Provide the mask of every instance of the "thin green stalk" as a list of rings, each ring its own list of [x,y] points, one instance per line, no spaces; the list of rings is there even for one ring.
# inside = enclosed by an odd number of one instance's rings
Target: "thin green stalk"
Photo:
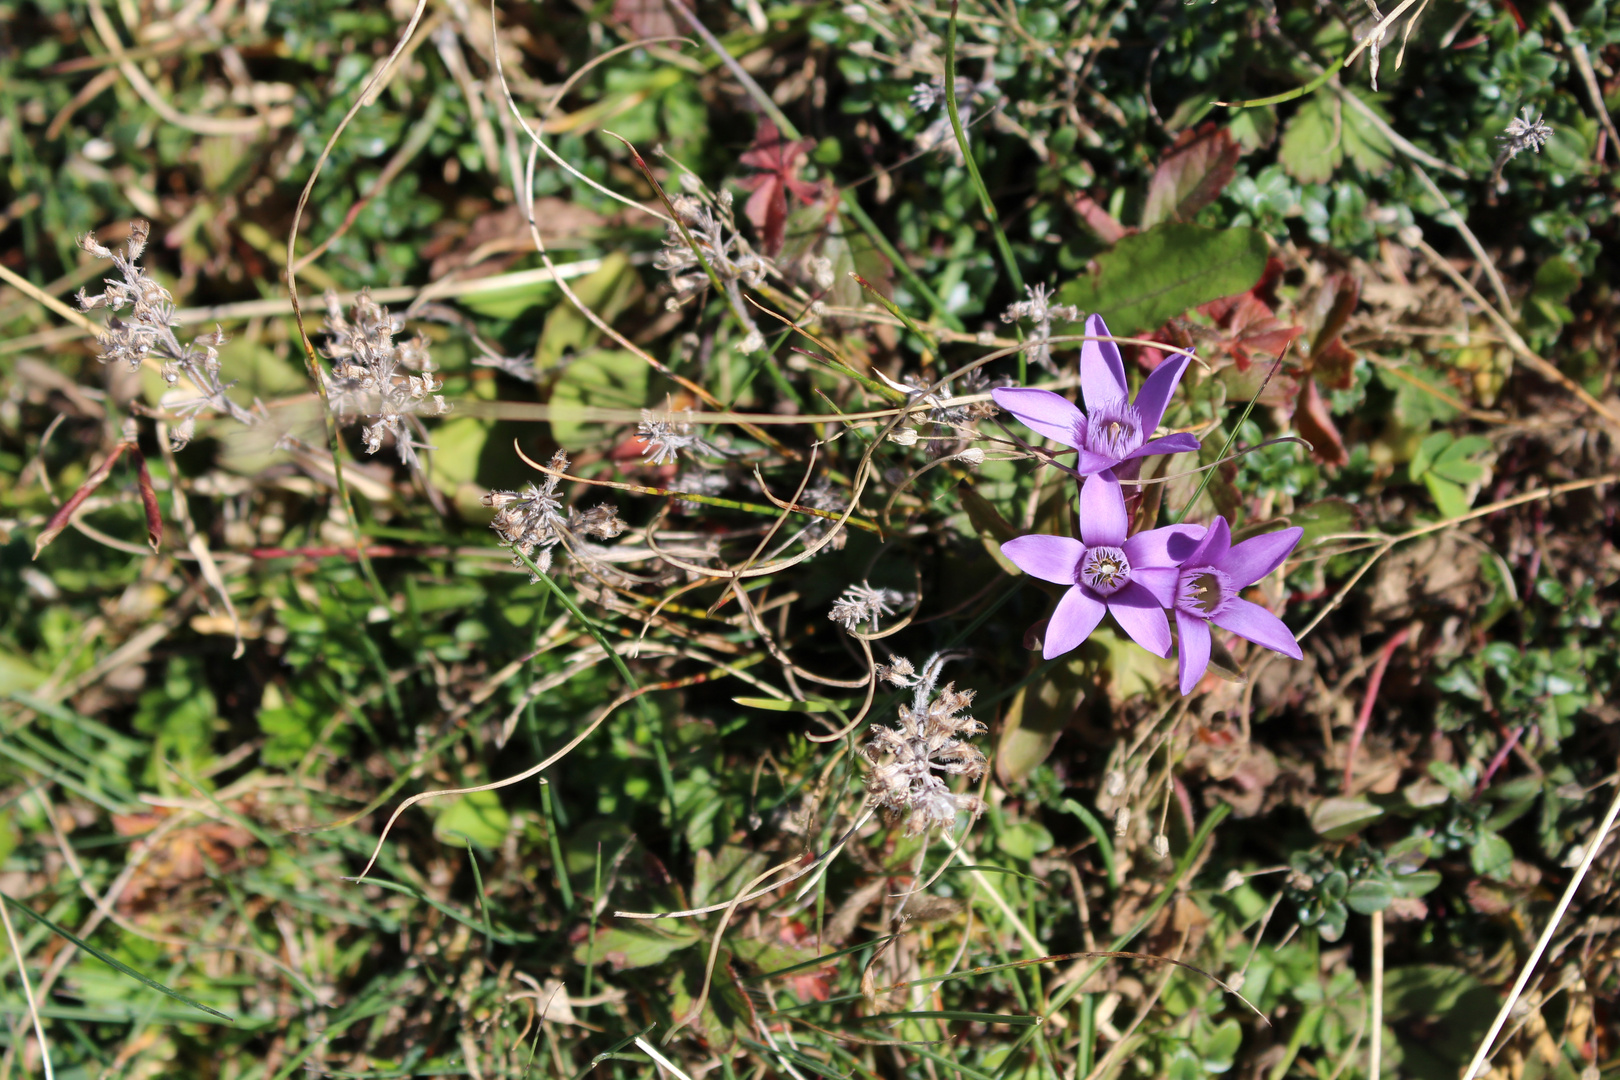
[[[882,232],[860,204],[853,189],[844,189],[841,198],[844,208],[878,249],[891,263],[906,281],[931,307],[935,317],[955,331],[963,331],[964,327],[960,320],[948,311],[943,300],[916,272],[893,244]]]
[[[1233,427],[1215,461],[1220,461],[1226,458],[1243,425],[1247,421],[1259,399],[1282,364],[1282,356],[1279,356],[1256,391],[1247,404],[1237,422]],[[1171,524],[1179,524],[1202,495],[1214,472],[1214,467],[1205,470],[1193,495],[1180,511],[1173,515]]]
[[[594,941],[596,932],[598,913],[601,908],[601,844],[599,840],[596,846],[592,897],[590,909],[589,931],[586,940],[586,953],[584,963],[583,990],[582,996],[587,998],[591,995],[594,960]]]
[[[968,171],[986,217],[990,224],[1003,262],[1016,292],[1022,294],[1025,286],[1010,245],[1002,228],[992,200],[982,178],[961,122],[956,93],[956,35],[959,0],[952,0],[945,47],[945,100],[950,121]]]

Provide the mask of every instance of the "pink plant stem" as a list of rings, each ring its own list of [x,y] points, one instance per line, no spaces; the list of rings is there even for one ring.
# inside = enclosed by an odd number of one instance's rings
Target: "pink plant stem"
[[[1356,755],[1370,721],[1371,713],[1387,669],[1394,653],[1409,637],[1409,628],[1403,628],[1391,637],[1382,648],[1379,656],[1369,676],[1365,695],[1347,748],[1342,787],[1343,793],[1350,793]]]
[[[1501,766],[1507,757],[1512,751],[1526,730],[1525,726],[1521,725],[1513,730],[1502,746],[1492,758],[1479,782],[1477,790],[1481,792],[1488,786],[1495,773]]]

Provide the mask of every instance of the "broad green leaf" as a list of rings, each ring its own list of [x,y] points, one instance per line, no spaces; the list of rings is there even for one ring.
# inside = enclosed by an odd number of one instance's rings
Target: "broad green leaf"
[[[1307,547],[1323,536],[1355,531],[1359,522],[1356,506],[1341,498],[1333,497],[1320,500],[1295,509],[1288,517],[1288,525],[1301,527],[1304,531],[1300,544],[1301,549]]]
[[[554,388],[551,401],[554,412],[551,423],[553,436],[564,449],[577,451],[600,445],[611,429],[621,426],[570,416],[566,409],[571,406],[639,411],[646,403],[649,379],[647,361],[627,351],[603,350],[589,353],[577,359],[567,367]]]
[[[1246,292],[1257,284],[1265,269],[1269,248],[1264,233],[1248,228],[1210,229],[1184,224],[1165,224],[1121,239],[1113,248],[1097,257],[1093,271],[1060,289],[1060,302],[1076,305],[1084,313],[1101,313],[1113,333],[1127,336],[1155,329],[1171,318],[1210,300]]]
[[[606,962],[617,970],[650,966],[660,963],[674,953],[696,944],[701,938],[696,932],[685,928],[683,924],[665,924],[658,929],[646,928],[616,927],[598,931],[592,948],[590,942],[582,942],[573,950],[574,963],[585,964],[588,956],[594,962]]]
[[[1389,883],[1377,880],[1364,880],[1356,883],[1349,890],[1345,899],[1347,906],[1356,913],[1369,915],[1387,908],[1395,897],[1395,890]]]
[[[1290,175],[1302,183],[1325,183],[1343,159],[1339,114],[1342,106],[1331,94],[1316,94],[1306,99],[1286,124],[1278,153],[1279,161]]]
[[[1397,876],[1393,879],[1393,888],[1395,895],[1404,898],[1415,898],[1423,896],[1437,888],[1442,880],[1439,871],[1419,870],[1411,873]]]
[[[431,443],[435,449],[431,459],[431,477],[436,486],[448,494],[453,494],[460,485],[474,482],[483,450],[494,425],[493,421],[462,416],[450,420],[432,432]]]
[[[1459,517],[1468,512],[1471,502],[1465,489],[1458,484],[1443,478],[1432,471],[1424,474],[1423,480],[1436,504],[1442,518],[1447,519]]]
[[[1047,677],[1019,690],[1008,709],[996,753],[996,774],[1003,784],[1010,785],[1021,780],[1048,757],[1085,695],[1084,665],[1076,659],[1058,664],[1049,670]]]
[[[1038,823],[1026,821],[1011,825],[1005,828],[997,838],[998,847],[1008,855],[1021,861],[1027,862],[1036,855],[1048,850],[1053,846],[1054,840],[1050,832]]]
[[[609,324],[624,310],[640,287],[639,277],[624,253],[616,252],[603,259],[602,267],[574,283],[572,288],[579,300]],[[534,357],[536,372],[543,374],[549,371],[570,351],[580,351],[594,344],[600,336],[600,330],[570,301],[563,297],[547,317]]]
[[[1152,177],[1141,223],[1144,230],[1169,221],[1189,221],[1203,208],[1213,202],[1233,177],[1240,150],[1227,131],[1210,126],[1202,132],[1184,131],[1164,156]]]
[[[1246,153],[1265,148],[1275,140],[1278,127],[1277,115],[1274,107],[1266,106],[1240,110],[1232,119],[1228,126],[1230,133]]]
[[[1507,880],[1513,860],[1512,846],[1498,833],[1481,829],[1470,851],[1470,864],[1477,874],[1499,880]]]
[[[7,651],[0,650],[0,695],[8,696],[14,693],[33,689],[43,682],[46,675],[21,658]]]
[[[1309,816],[1312,827],[1318,833],[1330,839],[1337,839],[1350,834],[1380,817],[1383,812],[1380,808],[1364,798],[1336,796],[1324,799],[1312,809]]]
[[[1349,104],[1344,104],[1341,109],[1342,125],[1341,146],[1345,154],[1362,171],[1373,176],[1381,175],[1389,169],[1394,155],[1394,147],[1380,127],[1360,110]],[[1376,110],[1376,104],[1366,102],[1369,108]]]
[[[481,848],[492,850],[499,848],[510,827],[511,819],[495,791],[471,793],[458,798],[442,811],[434,822],[434,836],[442,842],[463,846],[462,841],[469,841]]]
[[[1431,434],[1424,438],[1409,463],[1408,470],[1411,476],[1416,479],[1427,473],[1436,459],[1454,440],[1450,432],[1440,431]]]

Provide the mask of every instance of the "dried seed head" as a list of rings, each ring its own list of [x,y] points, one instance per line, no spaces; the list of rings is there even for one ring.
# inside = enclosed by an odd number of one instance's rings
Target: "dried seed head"
[[[938,827],[950,832],[959,813],[979,814],[984,807],[976,796],[951,793],[943,777],[958,774],[971,782],[982,776],[987,763],[984,754],[964,740],[986,731],[984,725],[962,712],[972,705],[973,691],[957,691],[952,683],[935,693],[935,687],[947,658],[936,654],[913,681],[915,690],[912,705],[898,709],[899,723],[893,727],[873,725],[862,754],[874,765],[866,780],[870,804],[907,815],[907,831],[915,836]]]
[[[905,603],[904,595],[893,589],[871,587],[868,583],[863,582],[859,585],[851,586],[834,602],[828,617],[853,632],[863,624],[870,623],[870,632],[875,633],[879,630],[879,616],[892,615],[896,609],[892,606]]]

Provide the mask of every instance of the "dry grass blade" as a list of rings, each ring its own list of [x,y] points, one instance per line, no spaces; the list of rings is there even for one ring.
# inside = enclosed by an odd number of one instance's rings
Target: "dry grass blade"
[[[81,506],[109,477],[113,467],[131,444],[127,442],[119,442],[103,461],[86,479],[73,494],[50,518],[36,540],[32,559],[37,560],[42,551],[65,529]]]
[[[1563,919],[1593,863],[1604,845],[1620,814],[1620,783],[1603,819],[1586,842],[1583,856],[1546,925],[1522,967],[1499,1011],[1462,1076],[1462,1080],[1474,1080],[1488,1057],[1497,1036],[1502,1030],[1529,981],[1538,963]]]

